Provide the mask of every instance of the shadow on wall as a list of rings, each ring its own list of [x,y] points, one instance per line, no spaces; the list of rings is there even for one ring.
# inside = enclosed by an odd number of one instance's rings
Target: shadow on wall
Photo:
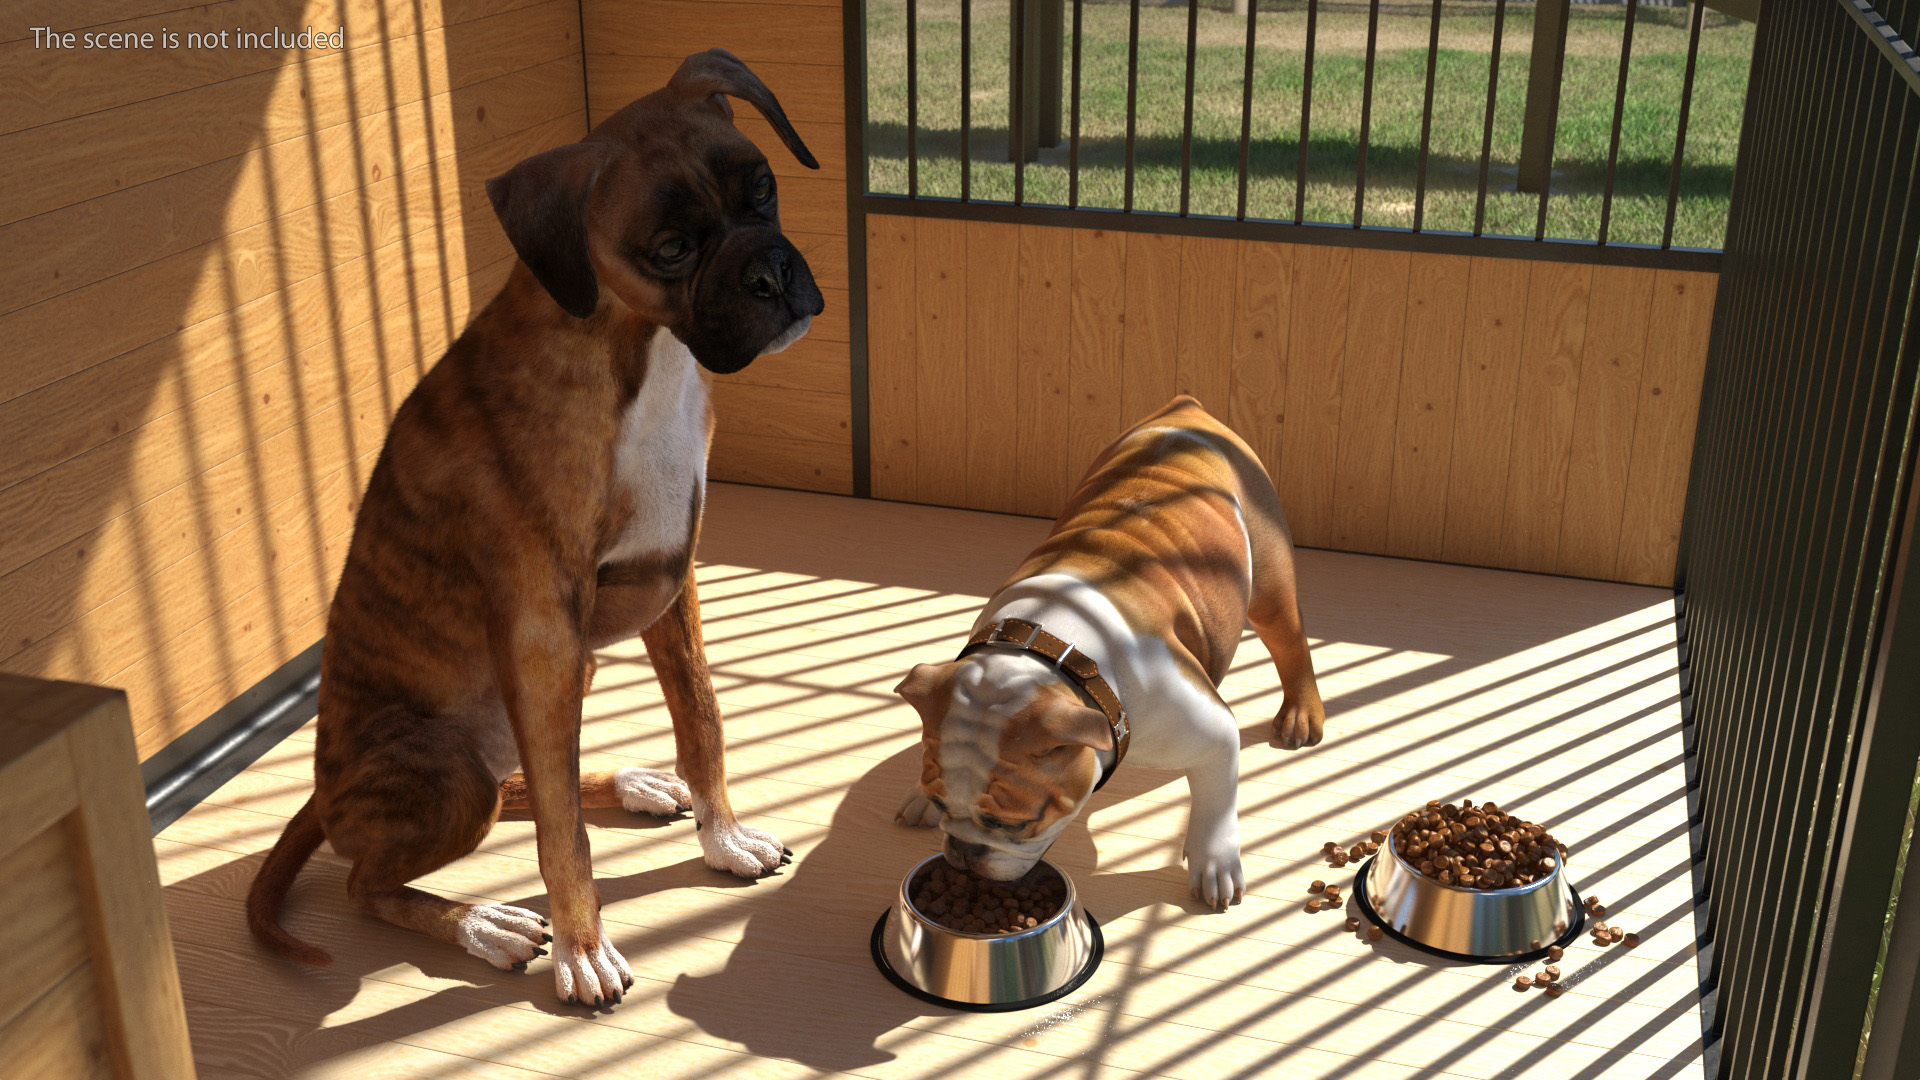
[[[0,119],[0,149],[11,166],[0,200],[0,234],[11,257],[0,271],[0,336],[10,347],[0,380],[0,635],[0,669],[127,688],[144,757],[318,639],[359,496],[397,403],[504,278],[512,257],[486,202],[483,181],[525,156],[583,132],[577,12],[564,0],[514,7],[484,0],[430,0],[355,6],[272,0],[247,6],[241,30],[340,29],[342,50],[244,47],[227,4],[80,28],[64,5],[35,0],[0,61],[25,87]],[[36,47],[28,27],[155,33],[155,48],[114,51]],[[209,48],[201,32],[227,35]]]

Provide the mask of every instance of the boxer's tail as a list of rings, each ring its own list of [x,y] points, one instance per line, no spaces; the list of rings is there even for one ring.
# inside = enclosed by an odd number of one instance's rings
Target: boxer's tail
[[[331,964],[331,956],[323,950],[298,940],[280,925],[279,916],[284,900],[300,870],[325,837],[311,796],[292,819],[262,864],[247,897],[246,912],[249,928],[261,942],[282,955],[301,962],[317,965]]]

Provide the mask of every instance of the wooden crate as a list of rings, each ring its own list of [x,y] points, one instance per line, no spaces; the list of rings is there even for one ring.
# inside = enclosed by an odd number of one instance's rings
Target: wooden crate
[[[140,780],[126,697],[120,690],[0,674],[0,818],[11,826],[0,836],[0,908],[17,921],[10,934],[20,951],[0,991],[0,1069],[12,1077],[157,1079],[194,1076],[180,989]]]

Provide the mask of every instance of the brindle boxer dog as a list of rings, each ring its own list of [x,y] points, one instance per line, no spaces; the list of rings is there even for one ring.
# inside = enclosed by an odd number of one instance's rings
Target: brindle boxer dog
[[[725,787],[722,725],[705,660],[693,569],[712,419],[703,368],[728,374],[799,339],[824,306],[806,261],[780,231],[775,180],[764,155],[733,126],[727,94],[754,105],[804,166],[818,167],[768,88],[731,54],[717,49],[688,58],[664,88],[618,111],[581,140],[528,158],[486,187],[519,260],[507,283],[401,405],[370,480],[327,622],[312,795],[264,861],[248,899],[249,926],[268,946],[296,959],[325,964],[327,954],[290,936],[276,921],[295,874],[324,837],[352,865],[347,891],[364,911],[464,948],[499,968],[522,968],[551,940],[558,998],[597,1005],[619,1001],[633,976],[603,930],[582,806],[671,815],[691,807],[707,864],[746,878],[768,875],[789,859],[778,839],[736,821]],[[673,719],[679,774],[636,768],[580,774],[581,701],[593,675],[592,651],[638,634],[643,638]],[[553,924],[520,907],[452,902],[406,884],[477,848],[502,808],[531,810]]]

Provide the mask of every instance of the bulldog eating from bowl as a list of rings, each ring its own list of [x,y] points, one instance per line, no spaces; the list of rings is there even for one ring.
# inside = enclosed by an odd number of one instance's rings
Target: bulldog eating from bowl
[[[1244,890],[1236,807],[1240,731],[1219,690],[1247,622],[1252,624],[1278,670],[1285,698],[1273,725],[1275,743],[1290,750],[1315,745],[1323,735],[1324,714],[1297,601],[1291,540],[1276,490],[1251,448],[1184,394],[1124,433],[1095,460],[1049,534],[987,602],[957,660],[918,664],[895,689],[922,717],[924,757],[920,782],[895,819],[905,825],[941,826],[946,860],[991,881],[1014,881],[1028,872],[1122,761],[1185,772],[1193,803],[1184,848],[1192,894],[1217,910],[1239,900]]]

